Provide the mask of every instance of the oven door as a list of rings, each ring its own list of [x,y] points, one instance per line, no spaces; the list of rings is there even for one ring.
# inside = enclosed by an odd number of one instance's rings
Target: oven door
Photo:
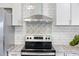
[[[51,49],[52,47],[52,42],[25,42],[25,49]]]

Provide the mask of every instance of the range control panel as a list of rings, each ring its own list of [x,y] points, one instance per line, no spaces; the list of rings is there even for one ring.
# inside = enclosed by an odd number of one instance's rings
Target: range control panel
[[[32,41],[30,40],[35,41],[50,41],[51,40],[51,36],[48,35],[44,36],[46,35],[42,36],[38,35],[39,36],[25,36],[25,40],[28,41],[28,40]]]

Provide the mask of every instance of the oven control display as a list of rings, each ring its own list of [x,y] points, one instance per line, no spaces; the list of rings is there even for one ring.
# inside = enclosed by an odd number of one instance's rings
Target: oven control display
[[[26,38],[24,39],[31,41],[32,40],[39,41],[43,40],[44,41],[51,41],[51,37],[49,36],[26,36]]]
[[[43,41],[43,37],[34,37],[34,39],[42,39]]]

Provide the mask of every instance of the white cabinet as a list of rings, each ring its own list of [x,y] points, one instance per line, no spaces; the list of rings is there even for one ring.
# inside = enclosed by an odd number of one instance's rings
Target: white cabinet
[[[70,17],[70,4],[68,3],[57,3],[56,6],[56,25],[70,25],[70,20],[71,22]]]
[[[22,25],[22,4],[20,3],[3,3],[5,4],[1,3],[0,2],[0,7],[3,8],[12,8],[12,25],[17,25],[15,26]]]
[[[22,25],[22,7],[21,3],[19,3],[15,4],[17,3],[13,4],[12,9],[13,7],[12,14],[13,17],[12,18],[12,25],[18,26]]]
[[[72,21],[71,25],[79,25],[79,3],[72,3],[71,6],[71,17]]]
[[[79,3],[70,3],[72,4],[66,3],[59,3],[61,4],[56,4],[56,25],[79,25]]]
[[[74,50],[75,51],[64,51],[64,56],[79,56],[79,52]]]

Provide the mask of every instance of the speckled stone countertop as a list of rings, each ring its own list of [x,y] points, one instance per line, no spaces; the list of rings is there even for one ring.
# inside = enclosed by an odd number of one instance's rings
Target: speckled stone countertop
[[[13,46],[6,51],[10,52],[20,52],[21,50],[24,46],[25,45],[15,45]]]
[[[66,46],[63,46],[63,48],[65,51],[66,52],[72,52],[79,53],[79,45],[73,46],[68,46],[70,45]]]
[[[54,45],[54,49],[55,48],[57,52],[70,52],[79,53],[79,45],[75,46],[65,45]]]
[[[55,47],[56,52],[74,52],[79,53],[79,45],[75,46],[63,45],[53,45],[54,49]],[[13,46],[7,50],[12,52],[14,51],[15,52],[20,52],[21,50],[24,46],[25,45],[17,45]]]

